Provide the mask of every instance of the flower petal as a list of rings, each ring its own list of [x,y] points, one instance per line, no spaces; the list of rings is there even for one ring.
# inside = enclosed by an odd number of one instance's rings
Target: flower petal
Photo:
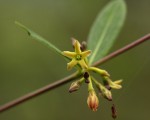
[[[67,69],[69,70],[73,69],[71,68],[74,67],[77,63],[78,62],[74,59],[72,59],[72,61],[68,63],[67,64]]]
[[[108,83],[109,86],[114,89],[121,89],[123,87],[119,84],[123,81],[121,80],[115,81],[113,82],[109,77],[105,77],[105,79]]]
[[[92,50],[88,50],[86,51],[85,51],[81,53],[82,57],[82,59],[83,59],[90,55],[91,51]]]
[[[77,53],[68,51],[63,51],[62,53],[63,55],[72,59],[73,58],[77,55],[75,54]]]
[[[78,62],[82,68],[88,68],[87,64],[85,62],[83,58],[82,60],[78,61]]]
[[[81,52],[80,46],[81,46],[78,40],[76,40],[74,46],[75,44],[75,52],[78,54],[82,53]]]
[[[109,81],[109,84],[111,88],[116,89],[121,89],[123,87],[121,85],[114,83],[116,82]]]
[[[114,83],[120,85],[121,84],[123,80],[118,80],[114,81]]]
[[[114,89],[121,89],[123,87],[121,85],[115,84],[110,84],[110,87]]]

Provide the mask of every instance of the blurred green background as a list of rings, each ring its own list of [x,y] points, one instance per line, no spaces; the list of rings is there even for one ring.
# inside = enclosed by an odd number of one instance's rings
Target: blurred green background
[[[68,75],[72,72],[66,70],[66,61],[56,54],[52,52],[46,47],[28,37],[26,33],[19,28],[15,26],[14,21],[16,20],[22,23],[41,35],[46,38],[62,50],[73,50],[70,41],[70,37],[74,37],[81,41],[86,40],[91,26],[97,14],[110,0],[0,0],[0,103],[1,105],[5,103],[57,80]],[[150,70],[150,43],[149,41],[117,57],[102,65],[101,68],[106,69],[111,75],[114,80],[122,78],[124,79],[123,85],[123,89],[118,91],[113,91],[114,103],[117,105],[118,117],[121,120],[133,119],[140,120],[146,120],[150,119],[150,96],[149,92],[150,76],[149,72]],[[100,98],[100,104],[98,112],[92,112],[87,106],[86,100],[88,95],[86,84],[82,86],[80,90],[72,94],[68,94],[69,83],[58,88],[24,103],[0,114],[0,120],[79,120],[83,119],[90,120],[95,120],[99,119],[104,120],[112,120],[110,107],[112,103]],[[126,22],[114,46],[111,50],[111,52],[125,45],[150,32],[150,0],[126,0],[128,11]]]

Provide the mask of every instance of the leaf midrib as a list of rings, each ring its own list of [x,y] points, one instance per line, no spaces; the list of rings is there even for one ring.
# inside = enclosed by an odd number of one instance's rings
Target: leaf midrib
[[[104,39],[106,35],[106,32],[104,32],[108,30],[106,29],[108,29],[114,15],[112,11],[111,13],[108,20],[107,21],[106,27],[105,28],[100,38],[96,48],[92,51],[95,51],[93,52],[91,57],[89,61],[90,66],[93,61],[98,51],[99,47],[100,47],[102,42],[103,42],[102,39]],[[114,11],[114,10],[113,9],[113,11]]]

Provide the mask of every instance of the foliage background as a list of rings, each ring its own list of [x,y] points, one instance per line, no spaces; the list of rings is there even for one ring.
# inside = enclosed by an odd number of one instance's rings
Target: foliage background
[[[54,53],[44,46],[28,37],[21,29],[15,26],[14,22],[15,20],[19,21],[41,35],[46,38],[62,50],[72,50],[70,39],[70,37],[75,37],[81,41],[86,40],[90,28],[97,14],[110,0],[69,0],[12,0],[0,0],[0,76],[0,103],[1,105],[9,101],[57,80],[70,74],[66,69],[66,62],[61,57]],[[150,109],[150,103],[149,105],[150,97],[149,92],[150,76],[149,72],[150,60],[149,51],[150,53],[150,43],[149,41],[108,62],[101,66],[101,68],[106,69],[111,75],[113,79],[124,78],[123,89],[118,91],[113,91],[114,102],[117,106],[119,116],[118,118],[122,120],[130,119],[143,120],[149,119]],[[86,85],[83,85],[78,92],[71,94],[67,93],[70,83],[56,89],[18,106],[12,109],[0,114],[0,120],[19,120],[17,119],[26,120],[70,120],[84,119],[88,120],[93,119],[112,120],[110,108],[112,104],[101,98],[100,101],[100,106],[98,112],[93,112],[87,107],[86,100],[88,95]],[[111,50],[111,52],[125,45],[150,32],[149,22],[150,18],[149,14],[150,10],[150,0],[144,0],[140,1],[134,0],[126,0],[128,11],[126,22],[114,46]]]

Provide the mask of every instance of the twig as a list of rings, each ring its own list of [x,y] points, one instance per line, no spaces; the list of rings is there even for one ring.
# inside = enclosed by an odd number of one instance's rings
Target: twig
[[[5,104],[0,107],[0,112],[6,111],[7,110],[17,105],[26,101],[42,94],[43,93],[49,92],[48,91],[53,89],[68,82],[70,82],[70,81],[75,79],[79,77],[80,75],[77,74],[79,73],[73,73],[75,74],[71,74],[71,75],[59,80],[57,80],[57,81],[43,87],[32,92],[18,98]]]
[[[55,82],[45,86],[33,92],[27,94],[14,100],[9,102],[5,104],[0,107],[0,112],[2,112],[14,107],[17,105],[22,103],[30,99],[40,95],[55,88],[60,86],[77,78],[80,76],[78,73],[75,73],[69,76],[59,80]],[[148,34],[143,37],[133,42],[118,50],[117,50],[114,52],[103,58],[92,65],[92,66],[96,66],[100,65],[113,58],[127,51],[144,42],[145,41],[150,39],[150,34]]]
[[[127,51],[142,43],[150,39],[150,34],[148,34],[146,35],[131,43],[121,48],[110,54],[96,62],[91,66],[97,66],[103,63],[104,63],[109,60]]]

